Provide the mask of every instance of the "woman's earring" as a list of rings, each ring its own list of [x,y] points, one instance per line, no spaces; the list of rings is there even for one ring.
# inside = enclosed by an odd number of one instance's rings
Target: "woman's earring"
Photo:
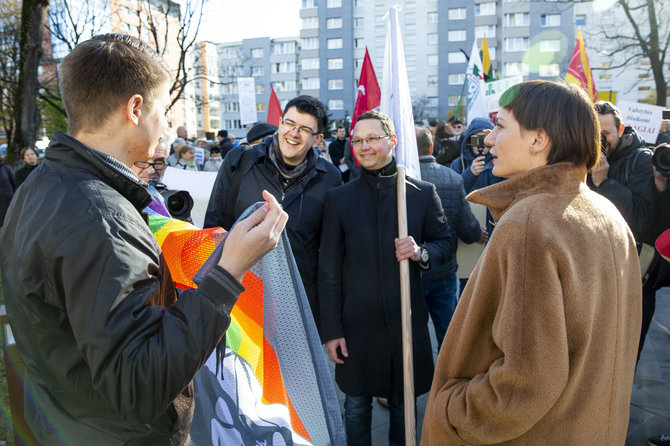
[[[535,151],[533,147],[531,145],[530,152],[532,155]]]

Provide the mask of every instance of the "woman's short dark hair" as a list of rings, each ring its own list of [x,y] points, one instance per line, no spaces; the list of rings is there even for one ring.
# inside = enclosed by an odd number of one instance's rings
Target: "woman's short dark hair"
[[[34,152],[34,153],[39,159],[39,155],[37,151],[34,147],[28,146],[26,146],[22,148],[20,152],[20,159],[23,160],[26,153],[26,152],[30,150]]]
[[[585,165],[589,171],[597,164],[600,152],[600,128],[593,103],[582,89],[574,85],[550,81],[536,80],[519,83],[511,87],[502,94],[499,101],[500,106],[513,114],[521,127],[527,130],[544,129],[551,141],[551,147],[546,163],[571,162],[576,165]]]

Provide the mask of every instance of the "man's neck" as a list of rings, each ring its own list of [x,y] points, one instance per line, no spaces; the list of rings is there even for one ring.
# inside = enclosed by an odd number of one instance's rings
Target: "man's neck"
[[[71,136],[83,144],[91,148],[108,155],[114,158],[130,168],[132,167],[133,162],[130,158],[127,150],[125,141],[117,134],[116,135],[111,132],[104,131],[100,132],[92,133],[82,131],[72,135]]]

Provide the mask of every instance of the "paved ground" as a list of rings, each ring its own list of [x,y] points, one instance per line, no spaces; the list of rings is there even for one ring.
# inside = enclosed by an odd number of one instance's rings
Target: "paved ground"
[[[647,437],[663,433],[670,434],[670,288],[664,288],[657,293],[657,301],[654,319],[645,343],[636,374],[632,396],[629,428],[626,446],[647,446]],[[372,442],[374,446],[388,445],[388,411],[375,401],[373,409],[372,432]],[[418,444],[420,439],[420,430],[426,405],[427,395],[423,395],[418,400],[417,428]],[[343,396],[340,392],[340,401],[343,405]],[[437,349],[433,349],[436,358]]]

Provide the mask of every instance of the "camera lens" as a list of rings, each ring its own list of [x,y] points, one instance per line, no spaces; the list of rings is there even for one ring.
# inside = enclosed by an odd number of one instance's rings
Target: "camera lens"
[[[194,204],[193,199],[187,191],[162,190],[161,194],[165,200],[165,204],[171,216],[178,219],[187,220],[190,218],[190,214]]]
[[[659,172],[666,176],[670,176],[670,145],[665,144],[658,147],[656,149],[653,156],[652,161],[653,164]]]

